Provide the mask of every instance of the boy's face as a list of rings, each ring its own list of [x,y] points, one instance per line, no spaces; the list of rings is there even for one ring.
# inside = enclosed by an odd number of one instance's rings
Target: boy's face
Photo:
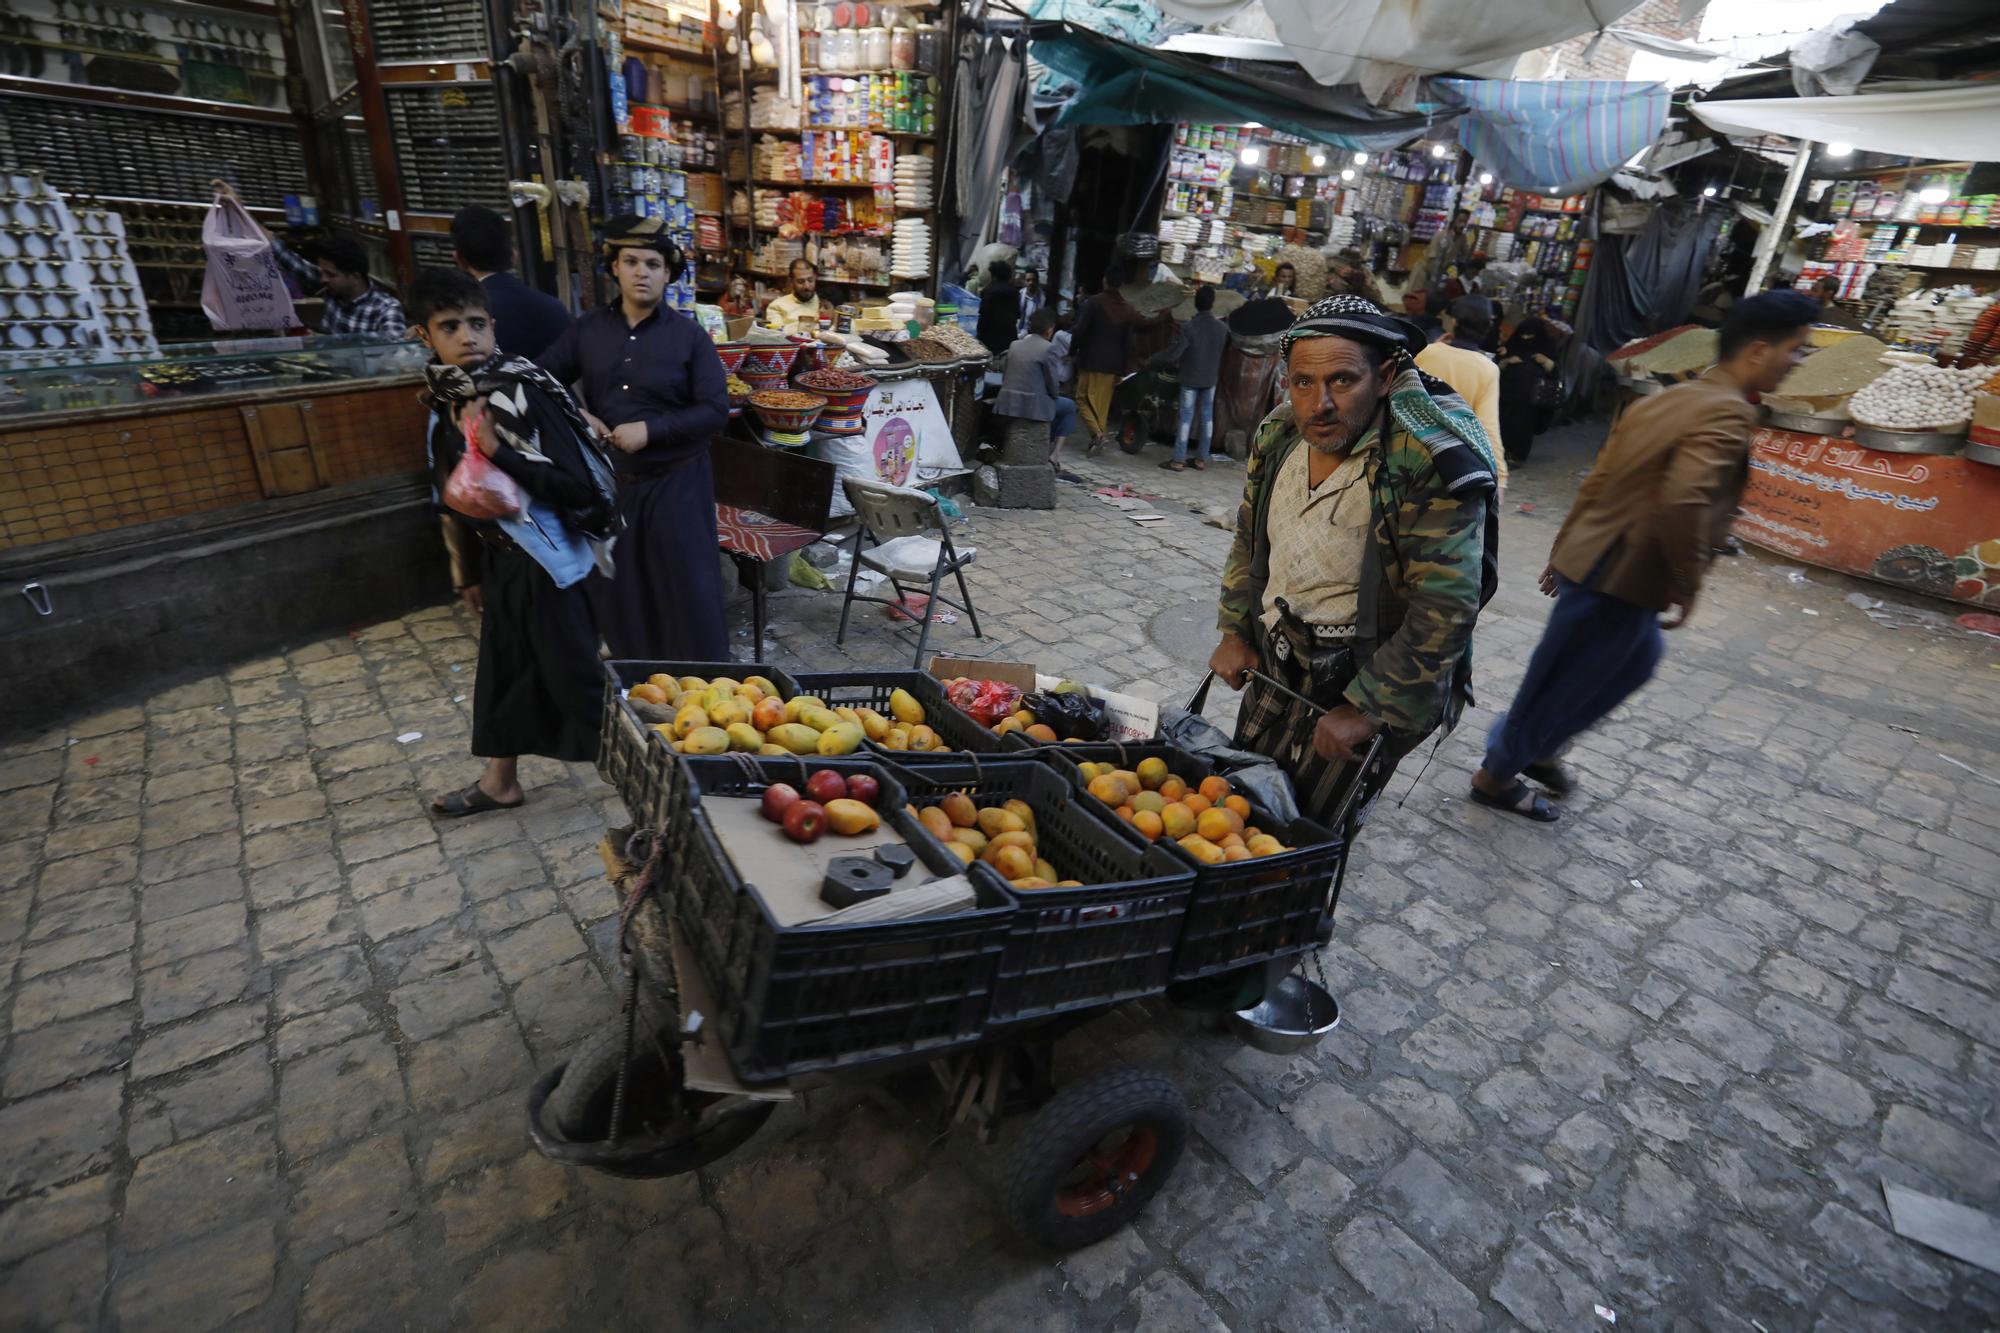
[[[462,368],[469,368],[481,364],[493,354],[496,344],[494,322],[488,310],[476,309],[435,311],[420,331],[423,340],[444,363]]]
[[[666,262],[662,252],[627,246],[617,251],[613,269],[622,297],[630,303],[643,309],[650,308],[661,301],[666,283]]]

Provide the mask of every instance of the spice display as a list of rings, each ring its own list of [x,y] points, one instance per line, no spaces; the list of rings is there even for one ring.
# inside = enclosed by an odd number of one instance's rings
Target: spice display
[[[874,388],[876,383],[872,377],[837,369],[821,369],[808,372],[797,377],[796,381],[802,388],[832,392],[849,392]]]
[[[927,335],[901,344],[901,350],[913,361],[923,364],[941,364],[961,359],[958,353]]]
[[[778,390],[759,393],[753,397],[756,406],[786,411],[804,410],[824,406],[825,400],[817,395],[789,390]]]
[[[726,382],[728,396],[732,399],[746,398],[754,392],[752,386],[738,375],[730,374]]]
[[[1715,362],[1718,352],[1718,333],[1712,329],[1692,327],[1655,347],[1627,359],[1624,365],[1628,373],[1643,375],[1681,375],[1706,368]]]
[[[1811,414],[1838,409],[1848,397],[1883,375],[1890,368],[1881,359],[1887,345],[1865,335],[1857,335],[1808,356],[1764,401],[1775,410]]]
[[[1855,394],[1848,407],[1853,418],[1864,424],[1881,428],[1907,430],[1948,430],[1964,424],[1971,418],[1974,395],[1990,373],[1984,366],[1959,371],[1929,365],[1895,367]]]
[[[990,351],[971,333],[956,323],[939,323],[927,331],[923,340],[941,344],[956,357],[974,357],[984,360],[991,356]]]

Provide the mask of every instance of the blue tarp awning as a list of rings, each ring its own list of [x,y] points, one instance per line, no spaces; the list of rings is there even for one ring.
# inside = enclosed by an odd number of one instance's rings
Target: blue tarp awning
[[[1430,84],[1442,101],[1466,113],[1457,130],[1461,145],[1501,179],[1515,186],[1555,196],[1575,195],[1606,181],[1623,164],[1658,138],[1664,125],[1672,94],[1661,84],[1596,81],[1492,81],[1434,78]]]

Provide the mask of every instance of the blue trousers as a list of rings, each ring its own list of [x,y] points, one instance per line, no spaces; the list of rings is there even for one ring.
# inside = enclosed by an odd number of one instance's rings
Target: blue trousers
[[[1186,462],[1192,427],[1198,426],[1199,452],[1196,456],[1199,461],[1206,461],[1209,456],[1212,425],[1214,390],[1213,386],[1204,388],[1181,388],[1179,395],[1179,410],[1175,449],[1173,457],[1175,462]]]
[[[1078,409],[1073,399],[1066,397],[1055,399],[1055,411],[1050,423],[1050,437],[1052,441],[1061,441],[1075,433],[1078,423]]]
[[[1506,782],[1531,763],[1556,758],[1569,741],[1602,719],[1650,679],[1663,653],[1662,635],[1655,611],[1559,578],[1557,602],[1510,710],[1491,730],[1483,766],[1489,775]]]

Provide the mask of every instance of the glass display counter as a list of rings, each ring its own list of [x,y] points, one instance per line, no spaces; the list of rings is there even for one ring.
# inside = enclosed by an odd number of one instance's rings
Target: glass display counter
[[[420,374],[430,355],[421,342],[377,340],[353,336],[304,336],[220,341],[172,345],[157,355],[131,359],[112,354],[61,366],[12,371],[0,377],[0,413],[12,418],[25,414],[86,412],[205,396],[269,391],[284,395],[304,388],[337,387],[341,383]]]

